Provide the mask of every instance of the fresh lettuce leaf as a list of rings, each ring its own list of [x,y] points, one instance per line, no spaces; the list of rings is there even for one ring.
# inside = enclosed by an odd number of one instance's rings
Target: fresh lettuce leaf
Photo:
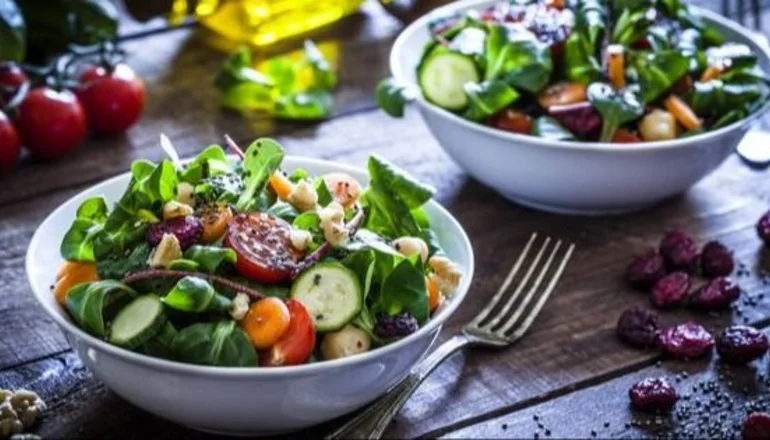
[[[97,271],[101,279],[122,279],[127,273],[143,269],[147,267],[147,262],[151,253],[151,247],[146,242],[142,242],[138,246],[134,247],[130,253],[126,256],[120,255],[105,259],[100,259],[97,263]]]
[[[91,262],[95,261],[94,250],[94,239],[102,230],[108,214],[108,210],[104,198],[100,197],[86,199],[80,206],[77,211],[75,220],[64,237],[60,247],[60,252],[63,259],[70,261],[86,261]]]
[[[193,245],[184,252],[185,259],[191,260],[197,263],[204,272],[214,273],[222,264],[226,262],[231,264],[235,264],[237,260],[237,254],[231,249],[222,247],[199,245]]]
[[[266,138],[260,138],[253,142],[246,150],[244,159],[242,163],[243,172],[245,179],[245,188],[236,204],[237,211],[246,211],[256,204],[255,200],[263,191],[268,179],[279,167],[284,157],[284,152],[279,143],[272,139]]]
[[[197,184],[203,179],[209,177],[232,173],[233,170],[225,152],[220,145],[211,145],[205,149],[191,162],[184,168],[180,174],[180,180],[193,184]]]
[[[394,315],[406,311],[415,317],[420,324],[426,322],[429,317],[428,297],[426,290],[423,265],[418,255],[402,259],[384,281],[378,294],[373,303],[373,312]]]

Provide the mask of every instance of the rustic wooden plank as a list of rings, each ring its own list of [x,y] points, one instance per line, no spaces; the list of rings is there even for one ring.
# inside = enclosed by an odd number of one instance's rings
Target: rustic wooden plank
[[[742,419],[750,412],[770,410],[770,378],[767,374],[769,364],[767,356],[746,366],[734,366],[723,364],[716,355],[709,359],[687,362],[670,360],[640,370],[613,380],[508,414],[444,434],[434,433],[445,438],[588,438],[636,438],[649,436],[675,438],[739,438]],[[671,415],[650,415],[630,409],[628,391],[632,384],[649,377],[666,377],[682,396]]]
[[[703,239],[719,238],[736,250],[737,257],[753,270],[764,254],[752,226],[766,206],[765,200],[770,191],[770,183],[758,175],[739,185],[735,176],[745,172],[739,161],[732,157],[725,166],[685,195],[642,214],[603,218],[560,217],[516,207],[472,180],[468,180],[439,148],[413,113],[402,121],[393,121],[375,112],[344,117],[281,139],[290,152],[336,159],[361,166],[372,151],[395,160],[411,172],[440,188],[440,198],[467,228],[477,255],[478,266],[473,291],[455,317],[448,323],[445,338],[480,310],[533,229],[578,242],[578,252],[560,287],[528,335],[518,346],[506,351],[479,351],[456,356],[433,374],[404,409],[388,434],[392,436],[414,436],[495,414],[516,403],[540,397],[560,388],[580,385],[600,375],[608,376],[649,363],[654,355],[625,348],[616,342],[612,332],[618,315],[628,305],[646,302],[644,296],[630,291],[619,279],[629,256],[655,244],[666,227],[683,227]],[[30,307],[20,259],[37,222],[71,192],[67,191],[8,206],[4,213],[0,239],[0,249],[12,256],[4,265],[0,280],[12,277],[12,288],[4,290],[0,319],[6,323],[16,310]],[[667,323],[693,316],[719,327],[731,320],[759,320],[770,314],[770,293],[756,272],[740,281],[753,295],[766,294],[756,307],[746,307],[741,316],[729,312],[717,317],[692,315],[684,311],[666,314]],[[21,353],[9,365],[38,358],[24,354],[37,343],[30,331],[57,332],[38,312],[27,320],[35,321],[37,326],[15,326],[1,329],[8,352]],[[52,345],[47,351],[59,349],[62,345]],[[106,405],[100,411],[114,411]]]

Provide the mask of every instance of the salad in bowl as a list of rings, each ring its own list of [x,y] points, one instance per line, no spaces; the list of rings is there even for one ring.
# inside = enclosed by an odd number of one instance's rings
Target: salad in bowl
[[[464,271],[444,254],[424,207],[434,191],[379,156],[368,159],[369,185],[339,171],[313,176],[300,167],[287,174],[281,170],[285,152],[276,141],[262,137],[242,151],[228,139],[237,157],[231,158],[219,144],[210,146],[184,165],[166,142],[171,158],[156,164],[145,160],[134,161],[126,190],[111,210],[103,196],[84,199],[61,242],[60,253],[65,262],[59,270],[51,294],[81,330],[116,346],[166,360],[224,367],[268,367],[297,365],[353,356],[387,345],[418,331],[459,286]]]
[[[445,15],[437,14],[427,24],[428,40],[415,71],[416,87],[388,79],[378,86],[377,101],[384,110],[394,116],[401,116],[406,98],[419,94],[429,103],[471,121],[508,132],[534,136],[557,142],[569,141],[615,143],[666,141],[718,130],[748,117],[767,104],[769,76],[759,65],[757,53],[746,44],[728,41],[721,31],[679,0],[641,1],[565,0],[510,0]]]

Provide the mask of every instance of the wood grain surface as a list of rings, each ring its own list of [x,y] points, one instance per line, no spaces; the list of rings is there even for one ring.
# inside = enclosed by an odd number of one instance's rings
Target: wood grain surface
[[[735,156],[689,192],[642,213],[603,218],[558,217],[517,207],[464,174],[437,145],[412,107],[404,120],[392,120],[373,108],[373,88],[387,72],[387,54],[402,25],[370,2],[363,12],[347,19],[343,25],[319,33],[316,40],[339,45],[341,81],[334,118],[316,125],[277,124],[254,115],[240,115],[220,110],[211,80],[225,56],[202,45],[191,28],[174,29],[133,38],[126,42],[131,64],[146,80],[149,105],[141,122],[122,137],[90,140],[79,152],[54,164],[26,163],[13,174],[0,177],[0,387],[28,387],[39,391],[51,406],[38,431],[50,438],[156,438],[204,437],[139,410],[104,388],[76,358],[60,331],[31,297],[24,270],[25,249],[38,224],[59,204],[89,185],[126,170],[134,158],[159,159],[158,134],[166,133],[183,155],[191,155],[227,133],[244,143],[264,134],[274,136],[286,146],[288,153],[336,160],[362,166],[370,154],[382,154],[438,188],[438,199],[461,221],[472,241],[478,265],[473,287],[464,304],[446,325],[441,338],[449,337],[484,306],[533,230],[577,243],[577,252],[559,287],[525,339],[506,351],[470,351],[456,355],[432,374],[409,402],[386,434],[392,437],[440,436],[461,437],[532,437],[537,429],[533,414],[545,414],[553,437],[586,437],[593,428],[599,437],[677,433],[678,424],[664,424],[662,432],[620,427],[636,416],[628,411],[625,392],[630,382],[650,374],[677,374],[684,368],[690,376],[682,385],[713,377],[714,366],[665,362],[663,373],[654,367],[660,356],[655,352],[629,349],[615,339],[614,328],[618,315],[629,305],[647,303],[645,296],[626,287],[620,278],[631,255],[656,245],[664,230],[682,227],[703,242],[717,238],[732,248],[750,273],[738,279],[745,292],[739,307],[717,315],[699,314],[683,310],[664,313],[663,322],[672,323],[693,318],[717,331],[731,322],[769,324],[770,290],[764,272],[770,269],[770,253],[764,250],[753,228],[758,217],[770,207],[770,184],[765,173],[748,169]],[[325,425],[300,434],[316,438],[329,430]],[[598,430],[596,412],[610,420],[610,428]],[[735,371],[736,380],[750,380],[754,372]],[[558,415],[575,413],[573,426]],[[126,26],[133,33],[146,28],[136,23]],[[758,364],[753,371],[764,371],[764,364]]]

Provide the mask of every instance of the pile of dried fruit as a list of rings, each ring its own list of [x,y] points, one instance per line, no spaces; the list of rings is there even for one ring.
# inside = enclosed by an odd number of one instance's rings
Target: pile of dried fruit
[[[740,288],[727,277],[733,270],[735,265],[731,251],[718,241],[709,242],[700,251],[694,239],[682,231],[674,231],[666,234],[661,241],[658,251],[651,250],[634,258],[626,271],[626,279],[632,287],[650,293],[651,304],[657,308],[670,308],[686,304],[694,308],[709,310],[717,310],[727,307],[740,296]],[[699,273],[703,276],[707,281],[691,292],[693,277]]]

